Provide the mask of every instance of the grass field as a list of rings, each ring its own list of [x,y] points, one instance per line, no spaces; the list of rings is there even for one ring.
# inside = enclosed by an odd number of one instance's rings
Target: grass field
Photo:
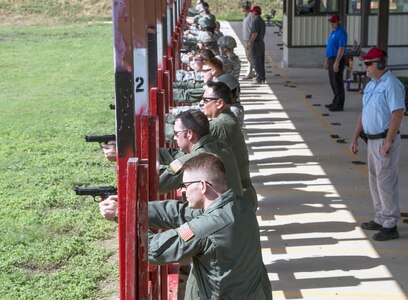
[[[0,299],[72,299],[101,298],[99,282],[110,274],[117,276],[116,263],[106,263],[108,257],[115,253],[115,249],[106,249],[101,241],[112,238],[116,226],[103,220],[98,213],[98,206],[92,199],[75,196],[72,188],[77,185],[99,186],[104,185],[115,185],[115,166],[104,159],[99,150],[99,145],[86,143],[83,137],[88,134],[114,134],[114,112],[108,109],[108,104],[113,102],[113,62],[111,25],[75,26],[57,27],[30,27],[0,30],[0,198],[2,202],[0,209]]]

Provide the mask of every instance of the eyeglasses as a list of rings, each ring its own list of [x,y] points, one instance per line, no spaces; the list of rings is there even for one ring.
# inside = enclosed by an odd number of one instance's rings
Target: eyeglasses
[[[174,131],[174,136],[178,137],[180,133],[186,132],[189,130],[181,130],[179,131]]]
[[[184,182],[180,184],[180,188],[183,189],[187,189],[190,185],[194,183],[198,183],[202,181],[203,180],[197,180],[199,181]],[[206,181],[203,181],[207,184],[212,187],[213,185],[210,183]]]
[[[202,72],[205,73],[206,73],[213,70],[213,68],[209,68],[211,69],[202,69]]]
[[[213,96],[211,97],[204,97],[204,96],[200,99],[206,104],[209,102],[214,100],[218,100],[220,98],[218,97]]]
[[[365,67],[366,66],[371,66],[374,62],[378,62],[376,61],[372,61],[368,62],[364,62]]]

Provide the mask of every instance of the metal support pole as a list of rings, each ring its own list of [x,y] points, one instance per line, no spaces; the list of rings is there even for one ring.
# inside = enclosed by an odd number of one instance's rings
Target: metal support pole
[[[389,9],[390,1],[386,0],[380,0],[379,3],[378,17],[377,36],[377,43],[378,47],[386,51],[388,47],[388,42],[389,20]]]
[[[371,0],[361,0],[361,34],[360,32],[361,46],[363,47],[367,47],[368,45],[368,32],[369,22],[370,4]]]

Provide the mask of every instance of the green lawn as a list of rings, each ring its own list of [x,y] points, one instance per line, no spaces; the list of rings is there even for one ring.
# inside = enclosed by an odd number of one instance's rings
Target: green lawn
[[[68,26],[56,27],[35,27],[0,29],[0,200],[0,299],[101,299],[99,283],[109,275],[117,276],[117,262],[107,262],[115,250],[104,247],[102,241],[113,237],[116,225],[105,221],[99,214],[97,204],[90,198],[75,196],[72,188],[77,185],[99,186],[104,185],[115,185],[115,166],[103,158],[97,144],[85,142],[83,137],[88,134],[113,134],[115,129],[114,113],[107,106],[114,101],[112,25]]]

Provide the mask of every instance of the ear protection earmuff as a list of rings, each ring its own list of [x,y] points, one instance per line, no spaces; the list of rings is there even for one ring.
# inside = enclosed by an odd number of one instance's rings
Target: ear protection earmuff
[[[384,70],[387,66],[386,60],[385,59],[381,59],[377,62],[377,66],[378,70]]]
[[[380,59],[377,64],[378,71],[379,70],[384,70],[387,66],[387,52],[383,50],[382,51],[384,58]]]

